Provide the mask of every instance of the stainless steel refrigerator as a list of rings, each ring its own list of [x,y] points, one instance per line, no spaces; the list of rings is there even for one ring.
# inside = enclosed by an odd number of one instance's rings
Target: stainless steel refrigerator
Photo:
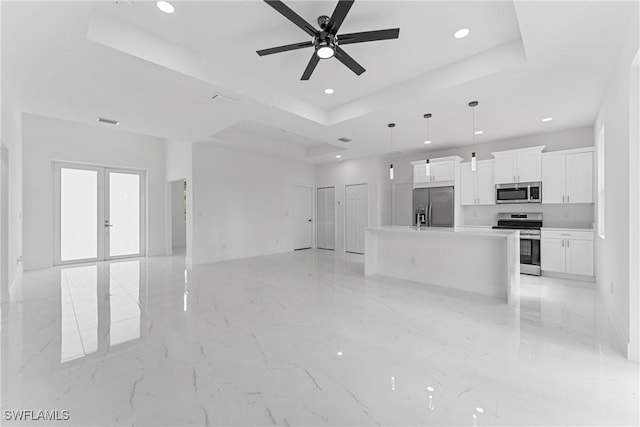
[[[417,221],[420,220],[421,226],[436,227],[454,227],[454,186],[442,187],[418,188],[413,190],[413,206],[414,210],[413,225],[417,225]]]

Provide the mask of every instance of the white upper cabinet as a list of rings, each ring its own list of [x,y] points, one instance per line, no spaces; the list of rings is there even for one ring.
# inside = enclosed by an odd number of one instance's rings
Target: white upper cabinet
[[[581,153],[567,154],[566,161],[566,181],[567,203],[593,203],[593,153],[592,149],[590,151]]]
[[[414,184],[436,183],[449,181],[454,182],[456,178],[456,166],[462,158],[456,156],[442,158],[430,159],[430,174],[426,176],[426,165],[424,160],[420,161],[411,162],[414,169]]]
[[[494,183],[499,184],[533,182],[538,182],[542,180],[541,156],[544,146],[538,146],[521,149],[504,151],[491,153],[495,159],[495,170],[494,174],[495,178]]]
[[[542,203],[593,203],[593,148],[579,149],[547,153],[543,154],[542,161],[543,176],[542,183]]]
[[[494,160],[477,161],[476,171],[471,171],[471,162],[461,163],[460,193],[462,205],[490,205],[495,204],[494,164]]]

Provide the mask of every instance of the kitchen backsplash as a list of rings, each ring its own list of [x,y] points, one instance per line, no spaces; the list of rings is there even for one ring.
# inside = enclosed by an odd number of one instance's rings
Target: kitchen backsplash
[[[479,206],[463,206],[464,222],[465,225],[495,225],[497,221],[497,214],[503,212],[513,213],[522,212],[543,212],[543,226],[547,227],[570,228],[593,228],[594,220],[594,204],[533,204],[510,204]]]

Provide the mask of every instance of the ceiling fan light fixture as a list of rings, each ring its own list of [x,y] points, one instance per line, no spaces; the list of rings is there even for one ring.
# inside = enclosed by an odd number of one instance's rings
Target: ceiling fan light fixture
[[[328,59],[333,57],[335,53],[333,46],[332,46],[328,44],[323,45],[319,44],[319,46],[317,50],[316,51],[317,56],[322,59]]]

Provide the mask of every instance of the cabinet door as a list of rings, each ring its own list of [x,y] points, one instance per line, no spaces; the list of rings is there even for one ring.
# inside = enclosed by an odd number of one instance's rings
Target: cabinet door
[[[549,239],[543,238],[541,241],[541,270],[555,272],[565,272],[566,265],[565,262],[565,239]]]
[[[426,164],[417,164],[419,165],[414,165],[414,183],[423,183],[430,182],[431,180],[431,176],[427,176],[426,173]],[[431,174],[433,174],[433,166],[432,164],[431,170]]]
[[[443,162],[437,162],[431,163],[431,174],[434,176],[433,181],[452,181],[455,179],[454,170],[454,161],[445,161]]]
[[[471,163],[462,163],[460,167],[461,169],[460,189],[461,205],[474,205],[476,201],[476,177],[474,173],[471,169]]]
[[[568,244],[566,251],[566,273],[590,276],[593,276],[593,259],[594,255],[593,250],[593,240],[576,240],[573,239],[567,240]]]
[[[538,182],[542,180],[541,165],[541,152],[536,152],[526,151],[517,153],[517,165],[516,176],[519,182]]]
[[[551,154],[542,156],[542,203],[563,203],[566,201],[565,180],[565,162],[566,156],[563,154]]]
[[[515,182],[515,156],[512,154],[507,154],[503,155],[495,156],[494,169],[495,184],[510,183]]]
[[[585,153],[570,154],[566,156],[566,194],[568,195],[569,203],[593,203],[593,152],[587,152]]]
[[[475,180],[476,188],[476,196],[478,200],[478,204],[485,205],[491,205],[495,204],[495,189],[494,166],[494,162],[490,160],[477,163],[477,167]]]

